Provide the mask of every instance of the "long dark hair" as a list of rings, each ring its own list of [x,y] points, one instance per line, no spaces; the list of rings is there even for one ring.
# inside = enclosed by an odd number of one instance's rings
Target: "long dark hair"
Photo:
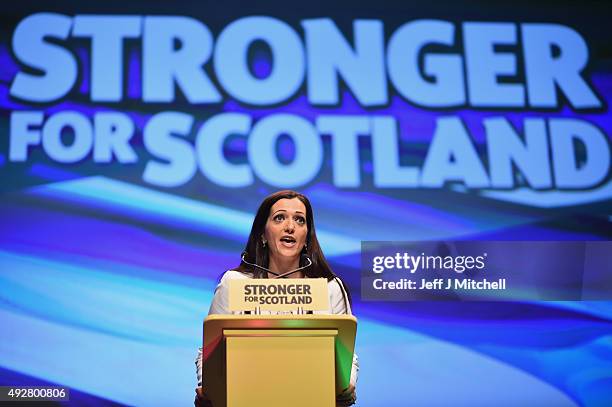
[[[269,216],[271,207],[280,199],[292,199],[297,198],[303,203],[306,209],[306,220],[307,228],[306,247],[303,253],[312,261],[312,265],[303,270],[306,277],[313,278],[325,277],[328,281],[336,277],[329,266],[320,247],[316,234],[314,223],[313,212],[310,202],[306,196],[295,191],[289,190],[281,190],[266,197],[258,208],[245,249],[243,253],[245,261],[267,268],[269,267],[269,250],[268,246],[264,246],[261,237],[264,233],[267,220]],[[235,270],[243,273],[252,275],[255,278],[267,278],[267,274],[265,271],[242,262]],[[305,256],[301,256],[299,264],[300,268],[308,263]]]

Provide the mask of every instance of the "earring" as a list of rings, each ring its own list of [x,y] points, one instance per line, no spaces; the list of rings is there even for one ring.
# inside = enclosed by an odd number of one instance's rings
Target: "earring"
[[[267,245],[267,241],[266,240],[262,240],[262,246],[265,248]]]
[[[303,249],[305,251],[307,251],[307,243],[305,243]]]

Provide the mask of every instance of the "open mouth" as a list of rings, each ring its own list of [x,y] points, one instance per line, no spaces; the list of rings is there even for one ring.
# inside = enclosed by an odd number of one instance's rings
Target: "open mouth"
[[[279,240],[286,246],[291,246],[295,245],[296,241],[295,238],[294,238],[290,236],[284,236]]]

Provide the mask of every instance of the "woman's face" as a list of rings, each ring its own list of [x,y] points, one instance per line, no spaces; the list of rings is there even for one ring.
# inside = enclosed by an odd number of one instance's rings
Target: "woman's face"
[[[304,204],[297,198],[290,199],[280,199],[271,207],[269,216],[266,223],[264,234],[264,240],[267,242],[271,259],[277,260],[298,258],[305,244],[308,231],[306,219],[306,209]]]

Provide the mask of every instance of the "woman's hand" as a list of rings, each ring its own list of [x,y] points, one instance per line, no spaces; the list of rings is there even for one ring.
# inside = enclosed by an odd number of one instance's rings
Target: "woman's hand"
[[[194,403],[195,407],[212,407],[212,403],[208,397],[203,387],[199,387],[195,389],[196,395],[196,397]]]
[[[349,387],[343,391],[340,395],[337,396],[336,401],[336,406],[339,407],[350,406],[356,403],[356,395],[355,388],[353,385],[349,385]]]

